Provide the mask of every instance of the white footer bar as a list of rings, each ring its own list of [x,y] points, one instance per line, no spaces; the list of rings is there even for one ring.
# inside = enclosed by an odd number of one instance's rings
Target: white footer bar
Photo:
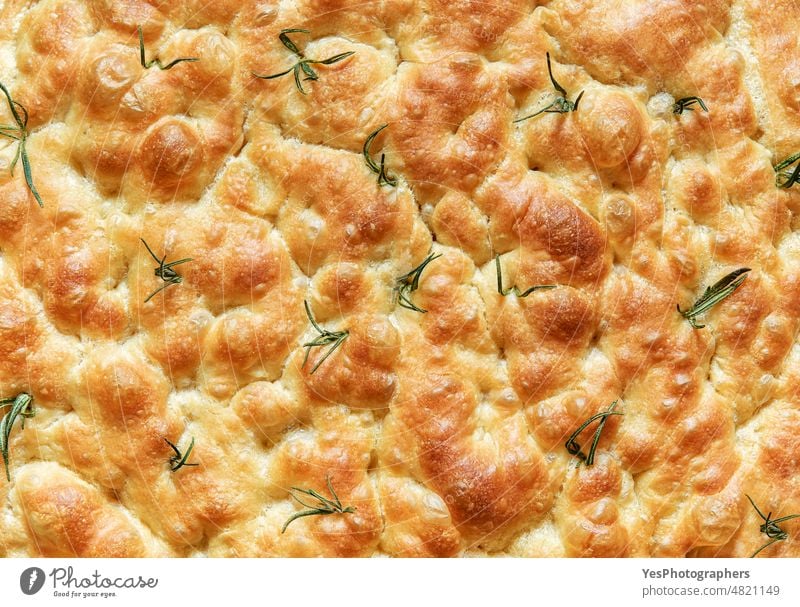
[[[620,559],[505,559],[419,560],[365,559],[361,560],[318,559],[0,559],[0,590],[4,605],[98,605],[117,607],[149,605],[183,607],[237,601],[247,605],[318,605],[322,607],[477,607],[555,604],[600,606],[641,605],[665,606],[670,605],[715,607],[757,604],[767,606],[800,605],[800,573],[798,560],[788,559],[638,559]]]

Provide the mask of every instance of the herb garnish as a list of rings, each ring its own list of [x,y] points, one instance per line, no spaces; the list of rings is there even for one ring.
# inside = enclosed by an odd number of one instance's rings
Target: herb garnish
[[[138,30],[140,53],[140,61],[143,68],[148,69],[155,65],[162,70],[169,70],[177,64],[183,62],[194,62],[199,61],[199,58],[178,58],[164,66],[158,57],[155,58],[146,62],[143,33],[141,25],[139,25]]]
[[[574,102],[569,101],[567,92],[555,79],[552,72],[549,52],[546,53],[547,66],[550,79],[554,88],[560,95],[551,104],[536,112],[522,118],[517,119],[512,122],[516,123],[521,122],[539,115],[543,113],[567,113],[577,111],[579,103],[585,91],[580,93]]]
[[[371,171],[378,175],[378,182],[379,186],[385,185],[396,186],[397,182],[396,178],[389,176],[385,170],[385,153],[381,154],[380,166],[377,165],[370,155],[369,149],[376,136],[389,125],[387,123],[376,130],[367,138],[363,147],[363,154],[366,162]]]
[[[316,60],[306,58],[293,41],[289,38],[288,34],[293,33],[305,33],[309,34],[310,30],[300,29],[283,29],[279,35],[279,38],[284,46],[297,56],[299,60],[295,65],[282,72],[270,75],[262,75],[252,72],[253,76],[262,79],[272,79],[280,77],[294,71],[294,76],[296,87],[303,94],[307,94],[302,85],[300,75],[301,71],[306,76],[303,81],[318,80],[319,76],[310,64],[317,64],[330,65],[341,61],[354,54],[355,50],[338,54],[323,60]]]
[[[760,527],[760,532],[766,534],[770,540],[750,556],[753,558],[763,550],[778,541],[786,540],[789,534],[778,526],[779,523],[796,518],[800,518],[800,514],[796,514],[790,515],[776,519],[771,519],[771,511],[766,517],[756,505],[750,496],[746,494],[746,496],[760,517],[765,521]]]
[[[422,263],[406,274],[396,279],[396,285],[395,290],[397,293],[397,300],[400,306],[421,313],[427,313],[427,311],[415,305],[410,298],[410,294],[417,290],[422,273],[427,265],[434,260],[442,256],[439,254],[435,254],[431,253]]]
[[[176,471],[182,467],[187,466],[197,466],[200,464],[194,463],[186,463],[191,453],[195,443],[194,437],[192,437],[189,445],[186,451],[182,454],[177,446],[164,437],[165,442],[172,448],[175,454],[169,458],[170,468],[171,471]]]
[[[322,347],[331,344],[332,345],[321,359],[315,364],[309,374],[313,374],[326,359],[342,344],[349,334],[349,330],[339,331],[329,331],[320,327],[315,320],[310,308],[308,302],[304,300],[304,304],[307,316],[315,329],[320,335],[312,341],[302,345],[306,350],[302,366],[305,367],[307,361],[312,347]]]
[[[700,97],[690,96],[677,100],[673,105],[673,114],[682,114],[683,110],[694,111],[695,109],[693,105],[697,104],[701,107],[703,111],[708,112],[708,108]]]
[[[357,509],[352,506],[344,507],[339,499],[332,486],[330,476],[327,476],[327,485],[333,500],[324,497],[320,494],[312,489],[303,489],[296,487],[291,487],[290,494],[293,498],[307,509],[294,513],[284,524],[282,528],[282,534],[294,520],[307,516],[352,513]],[[297,492],[314,498],[319,503],[313,504],[307,504],[293,492]]]
[[[744,281],[749,268],[741,268],[730,273],[711,286],[707,288],[705,292],[695,303],[690,309],[683,312],[678,304],[677,309],[683,317],[689,321],[693,328],[700,329],[706,326],[697,324],[696,317],[706,311],[732,294]]]
[[[520,291],[518,287],[515,285],[506,289],[503,288],[502,272],[499,257],[497,254],[495,258],[497,281],[497,289],[500,295],[505,296],[513,292],[517,297],[522,298],[526,297],[534,291],[544,289],[554,289],[558,285],[534,285],[524,291]]]
[[[608,417],[612,415],[624,415],[623,413],[614,411],[618,401],[613,401],[608,410],[594,415],[587,420],[571,435],[565,444],[567,451],[572,455],[576,456],[588,466],[593,465],[597,446],[603,429]],[[576,441],[577,438],[590,424],[599,419],[600,421],[595,431],[593,440],[587,456],[581,451],[581,447]]]
[[[794,183],[800,183],[800,163],[797,164],[792,172],[783,170],[799,160],[800,160],[800,153],[797,153],[784,160],[774,167],[776,174],[776,186],[789,189]],[[784,181],[780,181],[782,177]]]
[[[160,260],[152,251],[144,239],[140,239],[143,243],[152,257],[159,265],[154,272],[155,276],[159,277],[166,283],[148,296],[144,301],[145,304],[160,291],[173,284],[180,284],[183,280],[182,276],[172,269],[173,266],[187,262],[192,261],[192,258],[186,258],[165,264],[166,255]]]
[[[33,417],[36,413],[29,407],[32,400],[31,394],[21,393],[14,397],[0,400],[0,408],[11,406],[10,410],[5,414],[0,422],[0,449],[3,457],[7,479],[10,483],[9,460],[9,455],[8,451],[10,434],[13,426],[17,418],[21,416],[21,427],[24,429],[25,418]]]
[[[18,143],[16,153],[10,167],[10,172],[12,176],[15,167],[20,158],[22,163],[24,176],[29,190],[33,195],[40,207],[44,206],[41,197],[33,183],[30,164],[26,149],[26,142],[28,135],[27,125],[29,117],[26,108],[12,98],[7,88],[0,82],[0,88],[6,97],[15,125],[0,125],[0,135],[19,142]]]

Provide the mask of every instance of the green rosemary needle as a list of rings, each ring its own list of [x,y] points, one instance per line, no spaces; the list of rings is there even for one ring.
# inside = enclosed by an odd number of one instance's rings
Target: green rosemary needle
[[[673,113],[680,115],[684,110],[695,111],[694,105],[696,104],[700,106],[704,112],[708,112],[708,109],[701,97],[691,96],[677,100],[673,105]]]
[[[554,88],[560,95],[550,104],[544,108],[534,113],[513,121],[515,124],[537,116],[544,113],[567,113],[577,111],[579,103],[584,93],[582,90],[574,102],[568,100],[568,93],[555,79],[552,72],[551,63],[549,52],[546,53],[547,68],[551,82]]]
[[[787,168],[799,160],[800,160],[800,153],[797,153],[784,160],[774,167],[776,174],[776,187],[789,189],[795,183],[800,183],[800,162],[796,165],[793,171],[783,171]]]
[[[422,313],[427,313],[427,310],[418,307],[412,301],[410,295],[418,289],[421,275],[427,265],[437,258],[441,257],[441,254],[435,254],[431,253],[423,262],[406,274],[396,279],[396,285],[395,290],[397,294],[397,301],[400,306],[410,310]]]
[[[744,281],[749,268],[741,268],[730,273],[711,286],[707,288],[705,292],[695,303],[690,309],[683,311],[678,304],[677,309],[681,315],[689,321],[693,328],[700,329],[706,326],[697,324],[696,317],[705,312],[732,294]]]
[[[771,519],[771,512],[765,516],[762,512],[756,505],[750,496],[746,494],[746,496],[760,517],[765,521],[760,527],[760,532],[766,534],[770,540],[762,546],[751,555],[752,559],[762,551],[777,541],[787,540],[789,534],[778,526],[779,523],[796,518],[800,518],[800,514],[795,514],[786,516],[776,519]]]
[[[356,508],[352,506],[344,507],[339,499],[332,486],[330,476],[327,476],[327,482],[328,489],[333,499],[329,499],[312,489],[303,489],[296,487],[292,487],[290,491],[291,496],[299,503],[307,509],[299,511],[290,516],[281,529],[283,534],[293,521],[306,516],[354,513]],[[314,498],[317,503],[312,504],[308,504],[298,497],[295,492]]]
[[[305,367],[312,347],[318,347],[331,346],[321,359],[315,364],[309,374],[313,374],[320,366],[345,340],[349,334],[349,330],[339,331],[329,331],[321,327],[315,320],[313,314],[307,301],[303,300],[307,316],[315,329],[320,335],[312,341],[302,344],[306,351],[302,366]]]
[[[10,407],[0,422],[0,449],[3,457],[7,479],[10,483],[11,479],[9,469],[9,455],[8,451],[10,434],[15,421],[19,416],[21,419],[21,426],[23,430],[25,419],[32,417],[36,414],[30,406],[32,400],[32,396],[26,393],[21,393],[14,397],[0,400],[0,408]]]
[[[370,170],[378,175],[378,182],[379,186],[388,185],[393,187],[397,185],[397,180],[386,173],[385,166],[385,154],[381,153],[380,165],[377,165],[370,155],[370,146],[377,135],[389,125],[385,124],[376,130],[367,138],[363,147],[363,153],[366,163]]]
[[[193,449],[195,442],[194,436],[192,437],[189,445],[185,452],[182,453],[177,446],[164,437],[165,442],[172,448],[175,453],[169,458],[170,470],[174,472],[185,466],[197,466],[200,464],[194,463],[188,463],[187,461]]]
[[[316,80],[320,79],[317,73],[310,65],[314,64],[330,65],[341,61],[354,54],[354,51],[347,52],[338,54],[323,60],[318,60],[306,58],[293,41],[289,38],[288,34],[293,33],[310,33],[310,30],[300,29],[283,29],[279,35],[282,44],[300,59],[297,63],[283,72],[269,75],[262,75],[252,72],[253,76],[262,79],[274,79],[288,74],[293,71],[295,83],[297,88],[303,95],[307,92],[302,88],[301,75],[301,71],[305,76],[302,81]]]
[[[613,401],[606,412],[601,412],[592,416],[581,425],[569,438],[565,444],[567,451],[572,455],[576,456],[588,466],[593,465],[596,451],[601,434],[608,417],[612,415],[623,415],[623,413],[614,411],[618,401]],[[597,420],[600,420],[594,434],[593,440],[587,456],[581,450],[581,446],[576,442],[579,435],[592,423]]]
[[[517,297],[522,298],[526,297],[533,292],[537,290],[543,290],[554,289],[558,285],[534,285],[524,291],[520,291],[518,287],[515,285],[506,289],[503,288],[502,270],[499,255],[496,255],[495,259],[497,280],[497,289],[500,295],[505,296],[513,292]]]
[[[27,125],[29,117],[26,108],[12,98],[7,88],[0,82],[0,88],[5,96],[13,118],[16,124],[12,125],[0,125],[0,135],[18,142],[17,149],[13,160],[10,166],[10,172],[12,176],[17,162],[21,160],[25,179],[29,190],[33,195],[40,207],[44,206],[40,195],[33,182],[30,163],[26,148],[26,142],[28,135]]]
[[[176,265],[192,261],[192,258],[186,258],[165,264],[166,255],[160,259],[156,256],[144,239],[140,239],[143,243],[152,257],[160,265],[154,271],[155,276],[160,278],[166,283],[148,296],[144,301],[145,304],[158,293],[167,287],[174,284],[180,284],[183,280],[182,276],[172,269]]]
[[[166,65],[163,65],[159,58],[155,58],[149,61],[146,60],[143,33],[141,25],[139,25],[138,28],[139,46],[140,52],[140,61],[143,68],[148,69],[155,65],[162,70],[168,70],[170,69],[179,63],[184,62],[194,62],[199,61],[199,58],[179,58],[174,60]]]

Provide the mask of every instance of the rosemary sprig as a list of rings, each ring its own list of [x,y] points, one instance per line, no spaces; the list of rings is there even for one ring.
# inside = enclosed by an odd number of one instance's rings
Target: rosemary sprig
[[[332,486],[330,476],[327,476],[327,484],[330,494],[333,499],[329,499],[312,489],[303,489],[296,487],[292,487],[290,491],[291,496],[298,502],[307,509],[299,511],[290,516],[281,529],[283,534],[290,524],[295,520],[307,516],[354,513],[356,508],[352,506],[344,507],[339,499]],[[294,492],[309,496],[318,501],[314,504],[308,504],[298,497]]]
[[[155,65],[162,70],[169,70],[177,64],[183,62],[194,62],[199,61],[199,58],[179,58],[174,60],[166,65],[163,65],[159,58],[157,57],[149,61],[146,60],[143,33],[141,25],[139,25],[138,28],[139,46],[140,52],[140,61],[143,68],[148,69]]]
[[[299,60],[295,65],[282,72],[269,75],[262,75],[252,72],[253,76],[262,79],[274,79],[288,74],[293,71],[295,83],[297,88],[303,95],[307,92],[302,88],[301,75],[301,71],[305,76],[304,81],[315,80],[320,79],[317,73],[310,65],[315,64],[330,65],[341,61],[354,54],[355,50],[338,54],[323,60],[318,60],[306,58],[293,41],[289,38],[288,34],[293,33],[310,33],[310,30],[300,29],[283,29],[279,35],[279,38],[284,46],[297,56]]]
[[[140,239],[143,243],[152,257],[160,265],[154,271],[155,276],[160,278],[166,283],[148,296],[144,301],[145,304],[160,291],[173,284],[180,284],[183,280],[182,276],[172,269],[176,265],[191,261],[193,258],[186,258],[165,264],[166,255],[160,259],[156,256],[144,239]]]
[[[379,186],[388,185],[393,187],[397,185],[397,180],[386,173],[385,166],[385,155],[383,152],[381,155],[380,165],[377,165],[370,155],[370,146],[377,135],[389,125],[385,124],[376,130],[367,138],[363,147],[363,153],[366,163],[372,172],[378,174],[378,182]]]
[[[693,106],[696,104],[700,106],[704,112],[708,112],[708,109],[704,102],[700,97],[694,96],[690,96],[677,100],[673,105],[673,113],[680,115],[684,110],[691,111],[696,110]]]
[[[427,311],[415,305],[411,299],[410,294],[417,290],[422,273],[427,265],[437,258],[441,257],[441,254],[435,254],[431,253],[423,262],[406,274],[396,279],[396,285],[395,290],[397,294],[397,301],[400,306],[421,313],[427,313]]]
[[[30,163],[26,148],[26,142],[28,135],[27,125],[29,117],[26,108],[12,98],[7,88],[0,82],[0,87],[7,100],[15,125],[0,125],[0,135],[18,142],[17,149],[13,160],[10,166],[10,172],[12,176],[16,165],[20,159],[22,163],[24,176],[29,190],[33,195],[40,207],[44,206],[40,195],[33,182]]]
[[[765,521],[760,527],[760,532],[766,534],[770,541],[769,541],[752,554],[751,558],[755,557],[762,551],[777,541],[787,540],[789,534],[778,526],[779,523],[796,518],[800,518],[800,514],[795,514],[786,516],[776,519],[771,519],[771,512],[765,516],[762,512],[756,505],[750,496],[746,494],[746,496],[760,517]]]
[[[182,453],[177,446],[164,437],[165,442],[172,448],[175,454],[169,458],[170,470],[174,472],[185,466],[197,466],[200,464],[194,463],[188,463],[187,461],[191,453],[195,443],[194,437],[192,437],[189,445],[185,452]]]
[[[14,397],[0,400],[0,408],[11,406],[0,422],[0,449],[3,457],[7,479],[10,483],[9,460],[9,455],[8,451],[10,434],[15,421],[19,417],[21,417],[21,427],[24,429],[25,418],[29,418],[35,416],[35,411],[29,407],[32,401],[32,396],[26,393],[21,393]]]
[[[543,290],[554,289],[558,285],[535,285],[530,287],[526,290],[522,291],[515,285],[506,289],[503,288],[502,271],[498,254],[495,258],[497,281],[497,289],[500,295],[505,296],[513,292],[517,297],[522,298],[526,297],[533,292],[537,290]]]
[[[707,288],[705,292],[695,303],[690,309],[683,312],[678,304],[677,309],[681,315],[689,321],[693,328],[700,329],[706,326],[697,324],[696,317],[703,313],[732,294],[744,281],[749,268],[741,268],[730,273],[711,286]]]
[[[323,357],[315,364],[309,374],[313,374],[326,359],[342,344],[349,334],[349,330],[339,331],[329,331],[319,326],[315,320],[313,314],[307,301],[303,300],[307,316],[315,329],[320,335],[312,341],[302,344],[306,351],[302,366],[305,367],[312,347],[323,347],[327,345],[332,344]]]
[[[776,172],[776,187],[789,189],[795,183],[800,183],[800,162],[796,165],[793,171],[785,171],[783,170],[800,160],[800,153],[797,153],[778,163],[774,168]]]
[[[614,411],[618,401],[613,401],[608,410],[594,415],[587,420],[571,435],[565,444],[567,451],[572,455],[576,456],[588,466],[593,465],[596,451],[601,434],[608,417],[612,415],[624,415],[623,413]],[[576,442],[579,435],[592,423],[598,419],[600,420],[594,434],[593,440],[587,456],[581,450],[581,446]]]
[[[554,89],[560,94],[553,102],[544,108],[530,115],[514,120],[515,124],[537,116],[543,113],[567,113],[577,111],[579,103],[584,93],[582,90],[574,102],[568,100],[568,93],[555,79],[552,72],[551,63],[549,52],[547,52],[546,57],[549,76]]]

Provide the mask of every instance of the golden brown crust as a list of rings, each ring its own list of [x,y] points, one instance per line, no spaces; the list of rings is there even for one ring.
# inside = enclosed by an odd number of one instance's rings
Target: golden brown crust
[[[30,115],[26,148],[44,208],[37,206],[20,169],[0,172],[0,397],[31,393],[36,416],[13,426],[9,444],[11,482],[0,480],[0,554],[8,556],[448,556],[484,554],[527,556],[749,556],[767,540],[746,495],[776,517],[800,512],[799,415],[800,323],[800,188],[776,188],[774,164],[800,151],[796,2],[753,0],[561,0],[497,4],[470,0],[278,1],[12,0],[0,6],[0,80]],[[616,400],[622,416],[607,417],[593,466],[582,464],[564,446],[571,433]],[[742,266],[751,268],[743,285],[691,325],[681,314],[709,285]],[[305,58],[319,60],[352,51],[297,87],[292,74],[265,80],[300,60],[277,37],[286,28]],[[347,513],[287,519],[303,509],[291,487],[327,493],[330,482]],[[554,77],[578,109],[525,119],[557,98],[544,61],[549,52]],[[425,313],[399,305],[398,280],[434,253],[410,299]],[[162,283],[142,239],[164,263],[191,258],[175,268],[181,279],[145,301]],[[800,523],[786,521],[787,538],[761,556],[800,556]],[[365,139],[383,125],[369,152],[398,184],[382,185],[361,156]],[[304,301],[322,330],[347,334],[328,359],[307,316]],[[139,64],[138,26],[150,59],[198,58],[164,70]],[[171,472],[172,443],[184,450],[195,441],[187,466]],[[674,114],[673,102],[693,95],[709,106]],[[11,166],[17,142],[0,150],[0,169]],[[589,429],[578,438],[585,452],[592,437]],[[557,285],[521,297],[534,285]],[[2,124],[12,118],[2,97]]]

